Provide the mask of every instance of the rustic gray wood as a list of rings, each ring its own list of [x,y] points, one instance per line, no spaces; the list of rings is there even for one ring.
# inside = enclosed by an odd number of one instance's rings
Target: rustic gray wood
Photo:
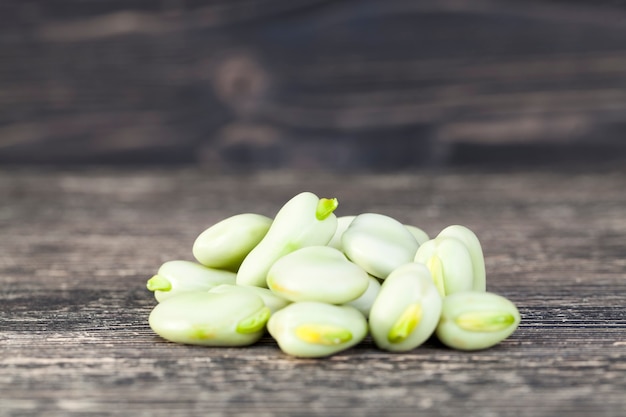
[[[623,416],[626,409],[626,174],[623,170],[564,172],[423,172],[382,175],[342,175],[283,171],[234,176],[218,176],[202,170],[24,169],[0,169],[0,416],[62,416],[331,415],[364,416],[396,415],[447,416]],[[432,235],[448,224],[461,223],[473,229],[481,239],[486,257],[489,290],[508,296],[519,306],[523,319],[518,331],[497,347],[474,353],[455,352],[433,341],[408,353],[392,354],[377,350],[370,340],[328,359],[294,359],[283,354],[269,336],[249,348],[207,348],[178,345],[161,340],[148,328],[147,317],[155,302],[144,283],[164,261],[191,258],[191,243],[204,228],[229,215],[249,211],[273,215],[283,202],[303,189],[340,199],[339,215],[377,211],[422,227]]]

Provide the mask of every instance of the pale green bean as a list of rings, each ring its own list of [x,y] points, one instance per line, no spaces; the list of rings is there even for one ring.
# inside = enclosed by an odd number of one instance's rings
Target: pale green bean
[[[347,349],[361,342],[367,334],[367,323],[365,317],[355,308],[348,306],[338,306],[324,303],[307,301],[293,303],[272,315],[267,325],[268,331],[278,343],[281,350],[287,354],[300,357],[322,357],[331,355]]]
[[[337,226],[337,220],[333,212],[337,207],[338,203],[336,199],[320,199],[314,193],[304,192],[297,195],[287,202],[278,212],[268,232],[258,245],[246,257],[238,270],[236,280],[237,284],[263,287],[267,287],[267,274],[271,266],[281,257],[296,250],[307,246],[326,245],[335,233]]]
[[[382,349],[395,352],[409,351],[420,345],[432,335],[440,318],[442,301],[428,270],[424,265],[417,263],[409,263],[396,268],[383,282],[380,291],[371,309],[369,319],[370,331],[377,346]]]
[[[261,337],[264,332],[266,323],[270,316],[270,310],[265,305],[260,297],[252,293],[237,291],[223,293],[195,292],[183,293],[172,297],[158,304],[151,312],[149,318],[149,324],[155,333],[168,340],[179,343],[212,346],[241,346],[253,344]]]
[[[214,286],[222,284],[235,284],[236,276],[234,272],[210,268],[194,262],[182,260],[172,260],[162,264],[156,275],[149,279],[146,285],[149,290],[154,292],[156,300],[160,302],[172,296],[182,292],[197,291],[207,291]]]
[[[267,276],[267,283],[270,290],[279,295],[292,301],[318,301],[333,304],[343,304],[356,299],[362,295],[368,287],[369,281],[367,273],[361,268],[348,260],[341,251],[327,246],[310,246],[295,251],[282,257],[275,262],[270,269]]]
[[[355,308],[361,312],[366,318],[368,318],[373,304],[378,296],[381,286],[380,281],[376,278],[370,275],[369,274],[368,286],[365,292],[358,298],[352,301],[346,303],[346,305],[351,306]]]
[[[213,287],[208,291],[211,293],[220,293],[236,291],[252,292],[261,298],[272,314],[291,303],[292,302],[266,288],[251,286],[242,286],[236,285],[224,284]]]
[[[486,277],[484,257],[481,245],[479,240],[475,233],[467,227],[460,225],[450,225],[442,230],[438,236],[447,237],[455,237],[464,243],[470,255],[472,261],[473,281],[472,289],[475,291],[486,291]]]
[[[442,297],[456,292],[465,291],[470,291],[473,287],[473,273],[472,260],[469,252],[463,242],[453,237],[443,237],[439,236],[434,239],[428,241],[421,245],[417,251],[415,257],[415,262],[421,263],[427,266],[431,274],[433,280]]]
[[[225,219],[208,228],[197,237],[193,245],[192,252],[194,256],[199,262],[207,267],[237,271],[243,260],[248,254],[262,239],[266,234],[273,220],[263,215],[248,213],[243,213]]]
[[[343,234],[342,239],[343,250],[351,261],[360,266],[370,274],[378,278],[385,279],[393,270],[399,266],[412,261],[419,246],[418,242],[403,224],[388,216],[374,213],[365,213],[357,216]]]
[[[342,242],[342,238],[343,234],[347,229],[356,216],[352,215],[350,216],[343,216],[337,217],[337,228],[335,233],[327,245],[336,249],[343,251]]]
[[[404,225],[407,229],[413,236],[417,241],[419,245],[421,245],[430,239],[429,235],[424,231],[422,229],[412,225]]]
[[[436,330],[436,335],[440,341],[451,348],[470,351],[489,348],[499,343],[511,335],[519,325],[520,319],[519,311],[511,301],[499,295],[493,293],[480,291],[457,292],[444,298],[441,318]]]

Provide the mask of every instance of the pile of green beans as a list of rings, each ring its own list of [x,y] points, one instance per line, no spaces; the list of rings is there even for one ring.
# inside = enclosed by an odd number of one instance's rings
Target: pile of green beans
[[[469,351],[489,348],[501,342],[515,331],[520,321],[518,309],[510,300],[486,290],[485,264],[480,242],[472,230],[460,225],[450,225],[432,239],[420,228],[402,223],[388,216],[372,213],[338,217],[334,213],[338,206],[337,199],[320,198],[310,192],[303,192],[290,199],[273,218],[251,213],[238,214],[218,222],[201,233],[194,242],[192,250],[195,261],[175,260],[165,262],[146,283],[158,302],[150,314],[149,325],[162,338],[177,343],[211,346],[244,346],[254,344],[268,331],[285,354],[300,357],[325,357],[355,346],[369,336],[378,348],[390,352],[405,352],[416,348],[433,336],[450,348]]]

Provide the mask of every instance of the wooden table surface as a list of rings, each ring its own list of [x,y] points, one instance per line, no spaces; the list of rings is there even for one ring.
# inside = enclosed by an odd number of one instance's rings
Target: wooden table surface
[[[84,169],[2,168],[0,172],[0,416],[94,416],[117,415],[150,416],[244,415],[449,416],[625,416],[626,412],[626,173],[620,170],[551,172],[425,172],[390,174],[339,174],[268,172],[255,175],[225,176],[191,168],[118,170],[103,168]],[[284,355],[269,336],[249,348],[208,348],[178,345],[161,340],[148,328],[147,317],[155,302],[144,283],[165,260],[190,259],[193,240],[205,228],[223,218],[240,212],[256,212],[272,216],[289,197],[305,190],[339,198],[338,215],[378,212],[421,227],[433,235],[448,224],[461,223],[473,229],[481,239],[485,255],[489,290],[507,296],[517,304],[522,315],[521,325],[511,337],[492,349],[470,353],[451,350],[432,340],[411,352],[396,354],[379,351],[370,340],[328,359],[297,359]]]

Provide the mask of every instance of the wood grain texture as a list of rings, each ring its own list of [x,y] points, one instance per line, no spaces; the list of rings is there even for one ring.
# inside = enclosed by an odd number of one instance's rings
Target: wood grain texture
[[[27,1],[9,0],[0,5],[0,163],[74,163],[199,162],[213,166],[297,166],[304,162],[316,166],[390,166],[389,161],[375,157],[401,147],[405,152],[390,165],[415,166],[431,161],[446,162],[458,143],[587,143],[597,147],[623,143],[626,114],[626,10],[620,2],[578,2],[477,0],[462,2],[454,0],[330,1],[313,0],[167,1]],[[623,146],[611,150],[626,154]]]
[[[98,416],[121,415],[155,416],[236,415],[240,416],[317,415],[375,416],[386,415],[463,416],[622,416],[626,407],[626,263],[626,174],[622,171],[563,173],[533,172],[421,172],[386,175],[343,175],[295,172],[261,172],[254,176],[217,176],[199,169],[145,170],[86,169],[82,170],[0,170],[0,416]],[[522,313],[520,329],[497,347],[474,353],[455,352],[433,341],[408,353],[392,354],[379,351],[370,340],[328,359],[296,359],[285,356],[268,336],[250,348],[207,348],[178,345],[161,340],[148,328],[147,317],[155,302],[144,283],[164,261],[191,258],[191,243],[204,228],[225,217],[247,211],[273,216],[284,201],[303,189],[340,199],[339,215],[375,211],[422,227],[432,236],[448,224],[461,223],[473,229],[481,239],[486,258],[489,289],[513,299]]]

